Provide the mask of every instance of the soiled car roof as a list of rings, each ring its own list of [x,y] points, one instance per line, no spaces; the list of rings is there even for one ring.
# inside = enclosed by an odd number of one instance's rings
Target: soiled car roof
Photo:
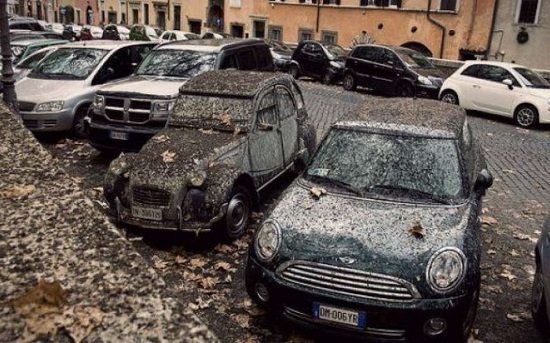
[[[180,93],[185,94],[196,94],[230,96],[251,98],[268,84],[276,82],[290,84],[293,78],[286,74],[266,72],[227,70],[216,70],[207,72],[194,77],[180,88]]]
[[[123,46],[127,46],[145,44],[152,42],[140,41],[127,41],[105,40],[92,40],[90,41],[82,41],[66,44],[62,47],[67,48],[90,48],[110,50]]]
[[[459,138],[466,119],[465,111],[457,106],[434,100],[409,98],[371,98],[358,108],[341,119],[332,126],[356,129],[366,129],[378,131],[392,132],[398,134],[425,136],[439,138]]]
[[[231,46],[231,47],[244,46],[261,44],[265,44],[262,40],[254,39],[223,38],[225,39],[202,39],[196,40],[178,41],[168,42],[161,45],[156,49],[168,49],[189,50],[202,51],[216,53],[220,52],[224,47]]]

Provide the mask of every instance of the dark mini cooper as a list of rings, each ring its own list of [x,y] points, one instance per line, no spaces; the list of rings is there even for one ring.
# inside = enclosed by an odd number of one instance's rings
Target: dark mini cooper
[[[548,309],[550,308],[550,216],[547,216],[544,222],[541,236],[538,241],[535,250],[536,273],[533,281],[531,310],[533,319],[536,327],[545,337],[550,337],[550,321]]]
[[[316,146],[315,131],[309,122],[301,91],[293,78],[284,74],[226,70],[207,72],[195,77],[180,88],[180,95],[168,120],[167,127],[158,133],[136,154],[126,154],[111,163],[104,182],[104,194],[119,221],[145,228],[203,232],[219,226],[226,238],[235,238],[245,233],[251,208],[259,202],[258,192],[266,185],[289,168],[306,165]]]
[[[480,215],[483,194],[493,183],[480,148],[475,142],[463,111],[453,106],[441,106],[437,101],[416,99],[382,99],[370,101],[355,113],[333,125],[304,173],[281,196],[256,233],[246,266],[246,284],[249,295],[260,305],[302,325],[339,334],[347,334],[359,338],[384,341],[439,342],[462,342],[468,338],[476,313],[480,284]]]
[[[342,77],[347,53],[338,45],[308,40],[301,42],[294,51],[292,55],[292,59],[289,66],[289,73],[295,78],[302,76],[312,77],[317,78],[325,84],[337,83]]]

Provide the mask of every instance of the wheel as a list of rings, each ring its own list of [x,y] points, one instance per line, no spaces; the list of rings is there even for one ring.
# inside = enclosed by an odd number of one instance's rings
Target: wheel
[[[532,289],[531,306],[531,311],[534,322],[537,329],[541,332],[546,334],[550,331],[548,327],[549,323],[548,314],[546,306],[545,292],[544,287],[542,272],[540,264],[538,263]]]
[[[524,128],[530,128],[538,123],[538,111],[534,106],[525,104],[526,105],[520,105],[516,110],[514,114],[514,120],[517,125]]]
[[[400,84],[397,89],[397,95],[401,97],[413,97],[415,92],[414,91],[414,87],[409,83],[404,82]]]
[[[477,312],[478,307],[479,293],[479,285],[475,292],[473,296],[471,304],[462,326],[462,342],[467,342],[471,333],[474,323]]]
[[[75,137],[78,138],[83,138],[87,137],[88,131],[86,126],[84,120],[88,113],[91,109],[91,105],[89,106],[82,106],[76,111],[75,116],[73,120],[72,132]]]
[[[354,74],[348,73],[344,75],[343,82],[343,88],[348,91],[354,91],[356,88],[357,87],[355,79],[353,75]]]
[[[459,100],[457,95],[454,91],[448,90],[447,90],[442,93],[440,100],[444,102],[456,105],[459,105]]]
[[[289,70],[289,74],[295,78],[296,79],[298,79],[300,75],[299,73],[299,69],[297,65],[294,64],[290,66]]]
[[[321,79],[322,83],[326,85],[330,85],[332,83],[333,79],[333,77],[332,75],[328,70],[322,77]]]
[[[249,190],[245,187],[239,185],[234,188],[231,194],[225,219],[225,225],[224,236],[231,240],[238,238],[244,234],[248,225],[252,202]]]

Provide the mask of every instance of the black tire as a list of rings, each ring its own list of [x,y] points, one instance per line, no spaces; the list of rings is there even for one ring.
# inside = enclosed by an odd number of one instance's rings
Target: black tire
[[[531,128],[538,124],[539,118],[538,110],[534,106],[526,104],[518,106],[514,113],[514,122],[519,126],[523,128]]]
[[[346,73],[344,76],[342,84],[344,89],[348,91],[355,91],[357,86],[355,78],[352,73]]]
[[[458,96],[454,91],[450,90],[445,90],[441,95],[440,99],[441,101],[455,105],[459,105],[459,100]]]
[[[288,73],[296,79],[298,79],[300,76],[300,74],[298,66],[294,64],[293,64],[289,67],[289,71]]]
[[[402,82],[397,88],[397,96],[402,97],[413,97],[415,94],[414,86],[407,82]]]
[[[470,307],[462,326],[462,338],[461,342],[467,342],[471,334],[475,320],[477,312],[479,300],[480,288],[479,283],[478,286],[473,297]]]
[[[86,126],[84,120],[88,113],[91,109],[91,105],[84,105],[79,107],[75,113],[72,126],[72,133],[75,138],[86,138],[88,135],[88,131]]]
[[[227,212],[224,219],[223,228],[224,226],[223,234],[226,239],[233,240],[238,238],[245,234],[248,226],[250,213],[251,213],[252,199],[250,191],[245,187],[241,185],[236,185],[232,191],[229,199]]]
[[[532,288],[531,305],[531,311],[535,326],[540,332],[544,334],[548,334],[550,330],[548,326],[549,324],[548,311],[547,311],[544,286],[542,275],[542,272],[540,264],[538,264],[536,270]]]
[[[321,82],[326,85],[328,85],[332,84],[333,80],[333,75],[329,72],[331,71],[326,71],[323,75],[321,79]]]

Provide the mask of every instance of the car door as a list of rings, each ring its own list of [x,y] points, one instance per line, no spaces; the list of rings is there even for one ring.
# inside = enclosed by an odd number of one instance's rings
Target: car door
[[[282,85],[277,85],[275,88],[275,92],[278,115],[280,123],[280,130],[283,147],[283,159],[286,166],[293,162],[294,158],[294,155],[298,148],[298,131],[297,108],[290,92],[287,88]]]
[[[276,100],[273,87],[268,87],[258,98],[255,108],[255,116],[251,131],[249,134],[249,155],[252,172],[259,188],[285,168],[284,167],[283,153],[279,121],[278,117]]]
[[[481,111],[507,116],[511,116],[513,111],[513,105],[521,90],[521,86],[515,77],[505,69],[499,66],[485,64],[480,66],[478,73],[478,77],[473,80],[471,91],[472,101],[475,107]],[[501,81],[507,79],[512,80],[513,88],[511,89]]]
[[[309,54],[310,75],[317,77],[321,77],[324,73],[325,65],[327,62],[328,58],[320,44],[315,43],[311,43],[312,45],[312,51],[310,55]]]
[[[384,48],[380,47],[371,46],[366,50],[365,57],[366,62],[363,66],[363,73],[366,75],[365,78],[367,82],[367,87],[374,89],[380,89],[382,90],[388,87],[388,84],[392,82],[385,77],[384,71],[389,67],[385,64],[387,60],[387,56]]]
[[[130,53],[130,47],[124,47],[119,49],[108,57],[98,70],[93,78],[92,85],[98,85],[118,79],[124,77],[128,76],[134,71],[131,64]]]
[[[387,93],[394,91],[396,86],[398,77],[397,74],[396,64],[399,63],[399,59],[396,54],[392,51],[388,49],[382,48],[381,52],[378,56],[378,63],[374,64],[374,71],[376,76],[379,89]]]
[[[135,45],[130,47],[130,59],[132,71],[132,73],[134,72],[136,68],[150,51],[154,48],[155,45],[151,44],[146,44],[142,45]]]

